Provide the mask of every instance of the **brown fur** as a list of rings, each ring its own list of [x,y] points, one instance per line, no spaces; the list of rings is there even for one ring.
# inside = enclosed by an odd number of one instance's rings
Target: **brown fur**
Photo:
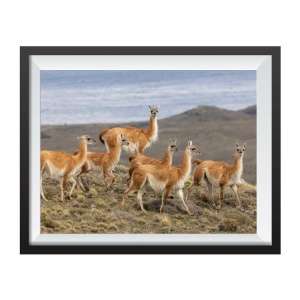
[[[81,175],[85,174],[91,171],[93,168],[97,167],[101,169],[103,173],[104,181],[108,189],[115,181],[115,176],[113,173],[113,169],[119,162],[122,149],[122,145],[129,145],[128,139],[122,135],[116,138],[117,141],[111,146],[109,151],[105,152],[87,152],[87,162],[82,166],[80,174],[78,176],[78,182],[80,187],[83,188],[83,185],[81,181]]]
[[[60,180],[61,197],[61,201],[65,200],[64,199],[64,192],[68,181],[72,181],[73,184],[70,192],[69,197],[71,197],[74,188],[76,184],[75,178],[80,171],[81,167],[84,165],[87,160],[87,145],[91,139],[87,136],[81,136],[80,141],[79,151],[75,154],[70,154],[63,152],[53,151],[49,151],[45,150],[41,151],[40,159],[41,181],[41,194],[43,199],[47,201],[46,197],[44,195],[42,184],[42,179],[43,175],[47,170],[51,177],[56,177]]]
[[[141,209],[145,212],[143,205],[142,198],[143,188],[146,182],[148,181],[153,189],[158,192],[154,186],[158,183],[159,188],[163,191],[162,201],[160,211],[161,213],[163,210],[165,199],[167,199],[172,189],[175,188],[177,192],[178,197],[182,200],[184,206],[188,213],[190,213],[188,208],[184,200],[182,190],[191,170],[191,157],[193,152],[196,152],[196,147],[191,145],[191,141],[186,148],[183,155],[181,164],[179,167],[171,166],[153,165],[149,164],[145,165],[138,164],[134,169],[128,189],[124,193],[123,201],[122,204],[124,205],[129,193],[136,191],[138,192],[137,198],[139,202]]]
[[[158,129],[157,124],[157,119],[156,115],[158,111],[156,107],[150,107],[150,117],[148,125],[146,129],[134,127],[118,127],[107,129],[105,129],[100,133],[99,138],[102,143],[105,143],[107,150],[115,145],[115,137],[122,134],[126,136],[131,143],[138,145],[137,150],[139,153],[143,153],[146,148],[150,146],[154,139]]]
[[[203,161],[204,160],[200,160],[196,159],[198,160],[193,160],[192,164],[194,165],[198,165],[202,163]]]
[[[242,148],[236,145],[236,149],[234,155],[234,161],[231,165],[223,161],[217,161],[207,160],[203,161],[197,160],[192,163],[196,165],[196,167],[193,173],[193,180],[191,186],[188,188],[186,200],[189,196],[193,186],[200,186],[202,179],[204,179],[208,185],[210,200],[214,206],[212,187],[215,185],[220,187],[220,200],[217,208],[220,209],[222,205],[224,198],[224,187],[229,186],[231,187],[236,197],[238,207],[241,208],[241,203],[238,194],[238,185],[240,184],[241,180],[243,165],[243,157],[245,149],[245,144]]]
[[[171,140],[166,150],[163,158],[162,159],[158,159],[145,155],[141,153],[138,153],[134,156],[129,157],[130,166],[129,173],[129,177],[128,181],[130,181],[131,176],[135,167],[139,164],[161,165],[163,167],[172,165],[173,157],[175,151],[177,151],[176,140]]]

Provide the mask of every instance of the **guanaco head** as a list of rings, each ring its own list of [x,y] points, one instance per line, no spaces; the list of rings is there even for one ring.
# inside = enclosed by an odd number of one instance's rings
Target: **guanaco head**
[[[91,137],[87,135],[83,135],[79,137],[76,138],[80,140],[80,142],[84,142],[88,144],[95,144],[96,142],[96,140]]]
[[[244,142],[243,146],[241,146],[237,143],[236,142],[235,152],[234,150],[233,158],[237,159],[243,157],[244,153],[246,149],[246,145]]]
[[[130,143],[126,135],[122,134],[119,136],[119,144],[122,146],[129,146],[130,144]]]
[[[193,145],[191,140],[189,140],[187,144],[186,151],[188,151],[191,155],[195,155],[200,154],[200,147]]]
[[[159,112],[158,107],[153,105],[154,106],[149,105],[150,113],[151,117],[154,118],[155,118],[158,113]]]
[[[175,139],[169,139],[168,150],[171,152],[176,152],[178,150],[177,145],[177,140]]]

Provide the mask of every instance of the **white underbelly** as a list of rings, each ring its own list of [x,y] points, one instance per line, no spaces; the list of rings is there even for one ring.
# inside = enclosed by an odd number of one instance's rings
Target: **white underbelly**
[[[63,168],[61,169],[56,167],[51,161],[47,161],[47,167],[46,169],[49,176],[54,179],[57,179],[63,176],[65,172],[65,168]]]
[[[228,183],[229,185],[236,184],[241,184],[242,182],[241,176],[240,174],[237,174],[233,175],[230,179]]]
[[[154,176],[150,175],[148,175],[148,181],[152,189],[157,193],[158,193],[164,190],[166,186],[166,182],[161,181],[157,180]]]
[[[210,175],[208,171],[206,169],[205,174],[205,175],[207,179],[209,182],[210,183],[215,186],[218,186],[220,181],[220,176],[216,178],[216,177]]]

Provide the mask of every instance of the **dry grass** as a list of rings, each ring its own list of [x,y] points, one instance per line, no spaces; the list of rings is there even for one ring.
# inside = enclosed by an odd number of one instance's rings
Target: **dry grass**
[[[222,210],[218,212],[210,207],[207,197],[207,190],[205,186],[193,189],[188,205],[193,214],[191,217],[184,210],[181,203],[176,199],[169,199],[163,214],[159,213],[160,200],[154,199],[154,194],[151,190],[147,190],[143,198],[148,214],[144,214],[140,209],[136,199],[136,194],[131,194],[124,208],[120,206],[122,195],[126,187],[127,167],[119,166],[116,171],[118,177],[111,191],[107,192],[101,178],[97,173],[89,174],[86,178],[91,190],[86,193],[75,190],[72,200],[59,201],[59,190],[58,185],[55,181],[48,179],[44,180],[46,196],[50,200],[46,202],[41,200],[41,233],[48,233],[225,233],[256,233],[256,188],[251,185],[245,185],[240,188],[240,195],[246,211],[242,212],[235,208],[234,197],[230,190],[225,190],[225,200]]]

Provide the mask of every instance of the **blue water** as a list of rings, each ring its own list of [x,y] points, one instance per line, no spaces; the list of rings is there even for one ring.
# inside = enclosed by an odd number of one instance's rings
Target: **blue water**
[[[211,105],[229,109],[237,110],[256,103],[256,71],[169,71],[165,70],[145,71],[41,71],[41,116],[42,124],[104,123],[109,122],[118,122],[139,121],[148,119],[148,110],[147,105],[159,105],[159,119],[177,114],[200,105]]]

